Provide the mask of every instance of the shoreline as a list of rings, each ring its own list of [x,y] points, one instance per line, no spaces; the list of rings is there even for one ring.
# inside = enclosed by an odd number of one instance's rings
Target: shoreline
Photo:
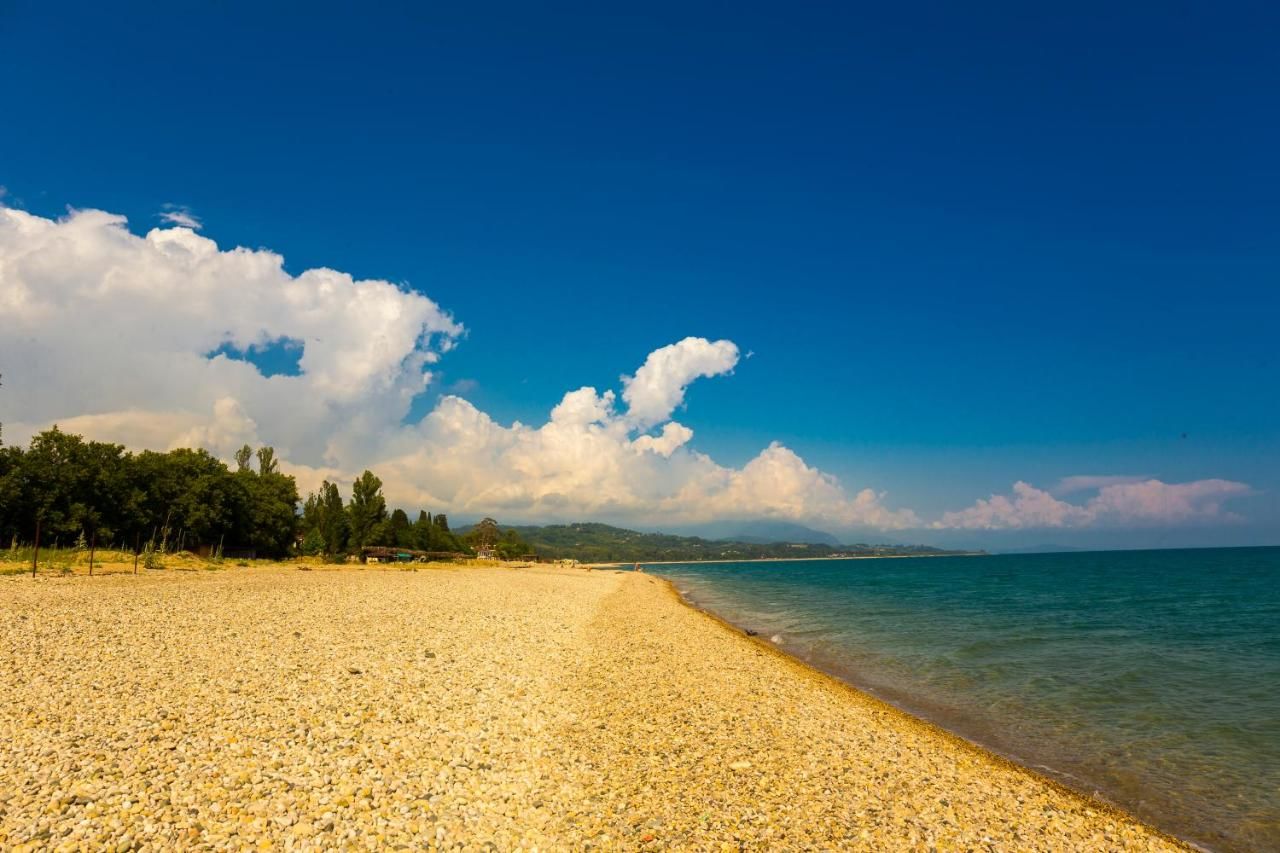
[[[626,568],[637,564],[641,566],[722,564],[735,563],[834,561],[896,559],[935,558],[992,556],[984,552],[957,552],[941,554],[896,554],[807,557],[766,557],[738,559],[685,560],[622,562],[590,562],[582,565],[603,568]]]
[[[1110,813],[1120,819],[1134,822],[1153,834],[1184,849],[1212,853],[1212,849],[1172,834],[1129,812],[1125,808],[1094,793],[1080,789],[1063,780],[1029,766],[989,746],[965,736],[876,694],[817,665],[805,661],[761,635],[755,633],[747,634],[748,626],[739,625],[692,601],[682,594],[673,580],[658,575],[659,580],[678,604],[712,621],[719,628],[732,634],[735,638],[782,660],[802,677],[814,679],[847,692],[858,701],[877,704],[888,713],[896,716],[901,724],[918,728],[959,748],[967,750],[985,760],[1026,776],[1067,796],[1077,798],[1091,808]],[[935,555],[940,556],[970,556],[966,555]]]
[[[683,600],[670,580],[646,573],[544,566],[418,571],[390,568],[313,571],[281,564],[213,572],[0,579],[0,649],[11,679],[8,703],[0,707],[0,848],[30,850],[69,845],[157,850],[180,846],[225,849],[266,842],[283,847],[403,846],[436,849],[490,842],[498,849],[795,849],[1188,850],[1188,846],[1104,802],[1096,801],[844,683]]]

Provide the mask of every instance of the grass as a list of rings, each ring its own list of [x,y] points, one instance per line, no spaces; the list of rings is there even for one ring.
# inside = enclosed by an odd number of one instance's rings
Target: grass
[[[36,574],[53,575],[88,574],[90,553],[88,549],[40,546]],[[93,553],[94,574],[134,573],[134,559],[133,551],[102,547]],[[216,569],[221,567],[218,562],[186,552],[175,554],[156,555],[152,566],[163,569],[188,570]],[[35,550],[30,545],[0,549],[0,575],[29,574]],[[144,571],[144,558],[140,556],[137,564],[138,572]]]
[[[257,559],[228,560],[199,556],[186,551],[178,553],[155,554],[151,561],[152,567],[148,568],[146,554],[138,556],[136,566],[139,574],[157,570],[172,571],[212,571],[259,566],[293,566],[301,570],[379,570],[383,571],[454,570],[470,566],[498,566],[517,567],[524,564],[508,564],[492,561],[472,559],[455,562],[357,564],[344,562],[330,562],[321,557],[298,557],[281,560]],[[89,570],[89,553],[88,549],[40,546],[37,575],[48,576],[87,575]],[[132,574],[135,570],[135,557],[132,551],[103,547],[94,553],[94,574]],[[30,574],[34,550],[31,546],[0,548],[0,576]]]

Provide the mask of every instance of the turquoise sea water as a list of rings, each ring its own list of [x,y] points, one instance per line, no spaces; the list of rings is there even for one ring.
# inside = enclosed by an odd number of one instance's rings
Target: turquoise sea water
[[[669,577],[690,601],[775,641],[781,648],[850,682],[1011,758],[1120,805],[1158,827],[1212,850],[1280,850],[1280,547],[865,560],[653,565],[648,570]]]

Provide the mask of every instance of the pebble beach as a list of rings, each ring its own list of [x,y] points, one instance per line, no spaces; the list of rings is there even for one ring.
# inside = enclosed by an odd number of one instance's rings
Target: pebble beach
[[[0,848],[17,850],[324,849],[609,850],[1188,850],[1118,811],[1074,793],[824,676],[680,601],[666,581],[634,571],[538,568],[308,570],[283,565],[222,570],[65,577],[0,577]]]

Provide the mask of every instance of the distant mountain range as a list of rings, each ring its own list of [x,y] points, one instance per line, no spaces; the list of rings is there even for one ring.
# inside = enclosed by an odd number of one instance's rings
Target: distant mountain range
[[[788,543],[821,544],[836,546],[841,544],[839,539],[832,534],[792,522],[772,520],[756,521],[723,521],[707,523],[685,530],[669,530],[665,532],[696,536],[711,540],[757,544]]]
[[[503,530],[514,530],[540,557],[557,559],[572,558],[587,562],[639,562],[760,559],[848,556],[938,555],[958,552],[918,545],[881,545],[794,541],[797,537],[789,537],[783,541],[750,541],[750,539],[767,539],[779,532],[799,532],[808,537],[834,538],[820,531],[779,522],[726,523],[726,529],[740,530],[734,538],[711,538],[651,532],[647,533],[596,523],[583,523],[537,526],[503,526]]]

